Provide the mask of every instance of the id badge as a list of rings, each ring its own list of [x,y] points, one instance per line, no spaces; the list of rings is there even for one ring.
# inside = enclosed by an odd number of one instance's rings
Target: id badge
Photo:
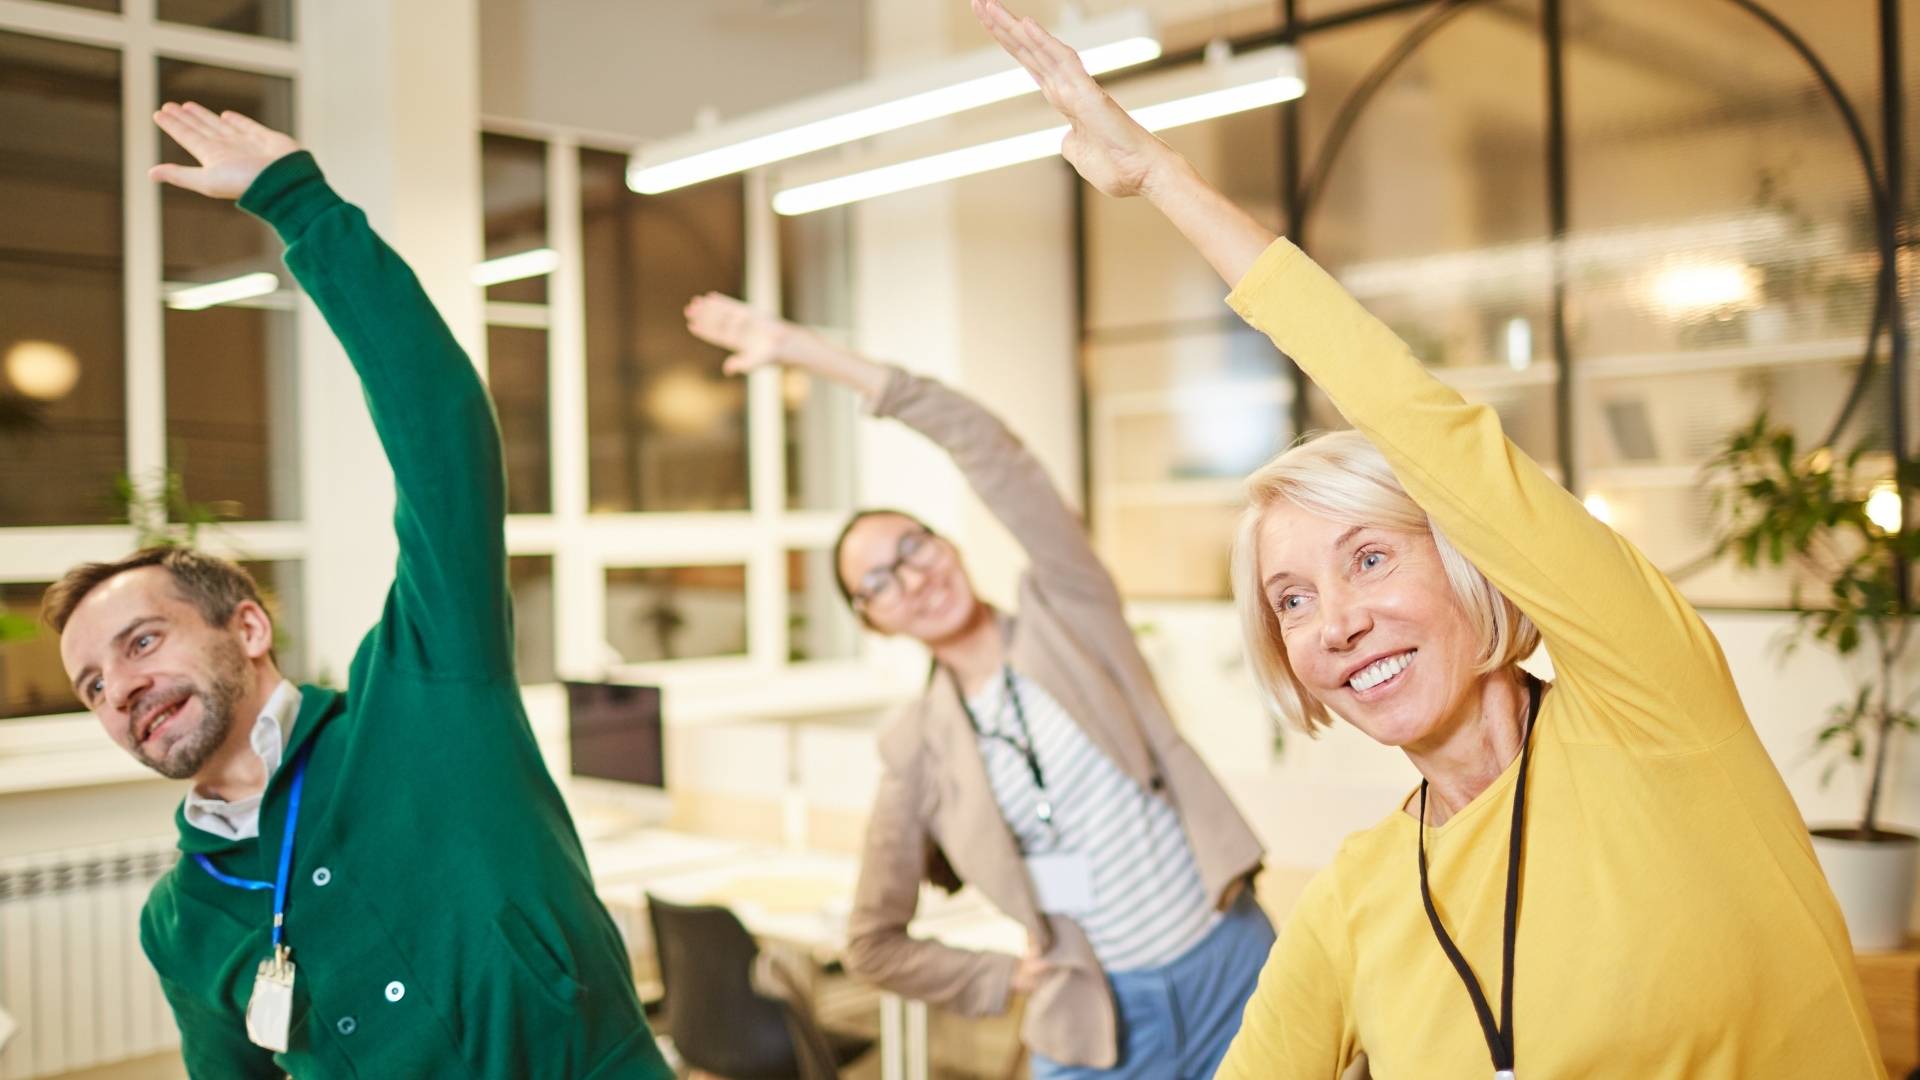
[[[274,954],[260,963],[246,1011],[246,1029],[250,1041],[269,1050],[284,1053],[288,1048],[295,976],[295,967],[286,948],[280,946]]]
[[[1041,909],[1047,912],[1078,916],[1091,911],[1094,903],[1090,857],[1080,852],[1058,852],[1028,856],[1025,861]]]

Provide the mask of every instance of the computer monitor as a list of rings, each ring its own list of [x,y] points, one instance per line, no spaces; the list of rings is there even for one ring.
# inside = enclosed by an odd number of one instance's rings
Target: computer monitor
[[[568,699],[571,772],[570,789],[577,823],[585,834],[600,833],[630,826],[662,823],[670,817],[672,808],[666,785],[661,693],[658,687],[569,681],[564,684]]]

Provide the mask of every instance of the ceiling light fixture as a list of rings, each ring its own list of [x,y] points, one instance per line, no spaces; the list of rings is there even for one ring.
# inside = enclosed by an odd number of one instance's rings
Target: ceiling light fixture
[[[166,295],[165,302],[169,308],[186,311],[200,310],[214,306],[269,295],[279,290],[280,282],[276,274],[268,271],[260,271],[203,284],[185,284],[171,287]]]
[[[484,287],[550,274],[559,266],[559,255],[552,248],[539,248],[489,259],[474,266],[470,274],[473,284]]]
[[[1229,58],[1210,60],[1163,76],[1131,82],[1114,90],[1115,97],[1149,131],[1161,131],[1299,98],[1307,88],[1296,51],[1289,46],[1272,46]],[[1057,155],[1069,128],[1056,122],[1040,126],[1040,115],[1023,116],[1017,133],[973,140],[955,149],[915,155],[849,172],[839,163],[840,174],[813,180],[797,176],[773,196],[773,208],[782,215],[799,215]],[[1045,115],[1058,121],[1049,108]]]
[[[1037,84],[998,47],[988,47],[944,62],[868,80],[641,148],[630,161],[626,180],[633,191],[647,195],[668,191],[989,105],[1037,91]],[[1136,10],[1068,24],[1059,30],[1061,39],[1077,50],[1091,73],[1110,72],[1156,59],[1162,51],[1149,17]]]

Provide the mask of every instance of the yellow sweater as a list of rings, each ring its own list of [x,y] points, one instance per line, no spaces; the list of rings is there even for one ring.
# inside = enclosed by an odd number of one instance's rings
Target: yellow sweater
[[[1424,369],[1401,342],[1290,242],[1278,240],[1235,288],[1228,303],[1287,353],[1387,457],[1407,490],[1445,535],[1541,628],[1556,674],[1533,733],[1515,975],[1516,1074],[1523,1078],[1831,1079],[1885,1076],[1842,919],[1813,854],[1801,816],[1748,719],[1716,640],[1668,580],[1505,438],[1491,408],[1468,404]],[[1490,1077],[1492,1062],[1466,990],[1435,939],[1421,904],[1416,867],[1417,822],[1397,808],[1379,824],[1347,839],[1332,865],[1314,879],[1282,931],[1219,1076],[1252,1080],[1332,1079],[1363,1050],[1376,1080]],[[1516,760],[1496,783],[1427,837],[1435,907],[1498,1012],[1502,920]]]

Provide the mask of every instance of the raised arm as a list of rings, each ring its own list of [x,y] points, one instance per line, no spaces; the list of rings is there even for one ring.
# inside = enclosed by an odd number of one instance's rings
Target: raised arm
[[[1719,646],[1693,609],[1634,546],[1587,513],[1582,504],[1507,439],[1492,408],[1469,404],[1425,369],[1402,342],[1304,254],[1247,218],[1098,88],[1073,52],[1029,19],[1015,18],[996,0],[972,0],[982,23],[1032,74],[1072,127],[1064,152],[1084,177],[1111,196],[1143,195],[1161,209],[1235,288],[1228,302],[1248,322],[1268,335],[1388,459],[1402,484],[1445,536],[1539,627],[1549,647],[1557,681],[1590,706],[1566,712],[1569,737],[1619,742],[1650,752],[1685,750],[1725,737],[1745,719]]]
[[[867,359],[802,327],[756,311],[736,299],[708,293],[690,302],[686,310],[689,330],[703,340],[734,351],[724,368],[735,375],[769,364],[783,364],[846,386],[860,394],[874,415],[893,417],[915,429],[948,453],[975,492],[1024,548],[1033,568],[1051,591],[1118,606],[1118,591],[1093,550],[1079,516],[1064,500],[1039,462],[999,418],[971,398],[939,382]]]
[[[1086,72],[1079,55],[1029,17],[1014,16],[997,0],[971,0],[974,14],[998,43],[1033,75],[1047,101],[1067,119],[1070,127],[1061,154],[1094,188],[1111,197],[1145,196],[1170,220],[1227,283],[1241,279],[1276,236],[1205,182],[1187,161],[1134,120]]]
[[[405,263],[371,228],[361,210],[342,200],[327,184],[312,158],[291,139],[235,112],[216,114],[198,105],[167,104],[154,119],[198,160],[198,167],[160,165],[152,177],[215,198],[231,199],[272,226],[287,245],[285,262],[339,339],[361,381],[374,424],[393,469],[397,495],[395,524],[400,550],[396,579],[381,630],[388,647],[413,666],[453,677],[512,677],[511,629],[505,577],[503,464],[498,431],[488,396],[471,363]]]

